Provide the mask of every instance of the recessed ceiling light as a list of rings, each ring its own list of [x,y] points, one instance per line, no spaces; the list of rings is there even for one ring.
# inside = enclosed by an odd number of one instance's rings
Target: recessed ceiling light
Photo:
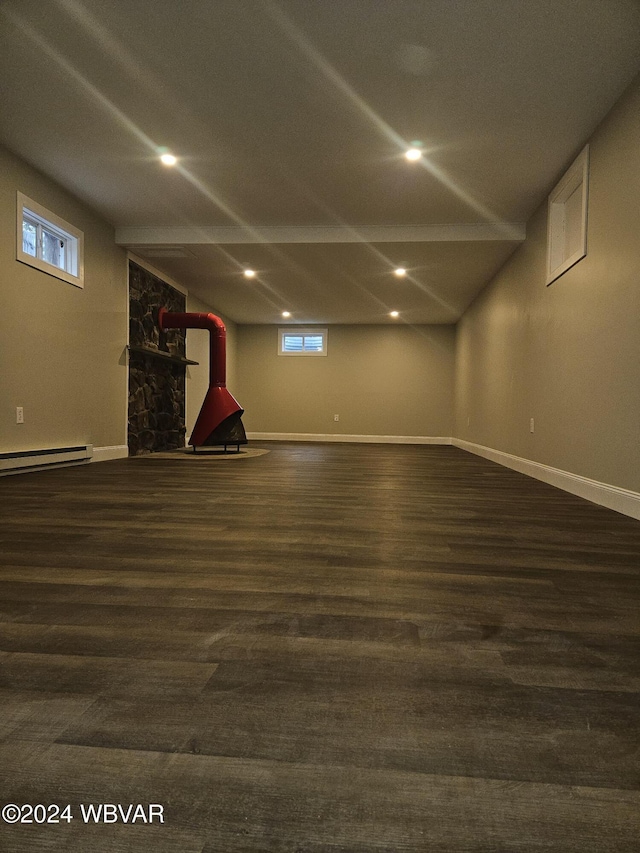
[[[396,318],[399,316],[399,312],[397,311],[391,311],[390,314],[391,317]]]
[[[417,148],[409,148],[405,153],[405,159],[410,162],[416,162],[422,158],[422,151]]]
[[[291,315],[289,311],[283,311],[282,313],[282,317],[287,318],[289,318]]]
[[[247,278],[253,278],[256,276],[256,272],[252,269],[246,269],[243,271],[243,275]]]
[[[406,269],[402,267],[399,267],[394,270],[394,274],[398,277],[404,277],[406,274]]]
[[[168,153],[163,153],[160,157],[160,161],[166,166],[172,166],[176,165],[177,161],[177,157],[167,152]]]

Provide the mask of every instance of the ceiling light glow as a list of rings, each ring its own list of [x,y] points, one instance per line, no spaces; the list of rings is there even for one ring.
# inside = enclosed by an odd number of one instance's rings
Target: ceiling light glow
[[[405,153],[405,159],[410,162],[414,162],[419,161],[422,157],[422,151],[417,148],[409,148]]]
[[[247,278],[253,278],[256,276],[256,272],[252,269],[245,269],[243,273],[243,275]]]
[[[399,267],[394,270],[394,274],[398,277],[404,277],[406,274],[406,269],[402,267]]]
[[[282,317],[287,318],[288,318],[292,315],[291,314],[289,311],[283,311],[282,313]]]
[[[390,312],[390,316],[394,318],[396,318],[399,316],[399,312],[394,310]]]
[[[167,152],[168,153],[163,153],[160,157],[161,162],[166,166],[172,166],[176,165],[177,161],[177,157]]]

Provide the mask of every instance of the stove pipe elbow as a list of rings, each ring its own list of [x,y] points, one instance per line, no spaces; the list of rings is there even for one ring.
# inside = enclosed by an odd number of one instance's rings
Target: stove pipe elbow
[[[186,329],[191,328],[207,329],[210,334],[210,387],[226,387],[226,328],[221,318],[212,313],[199,313],[195,312],[179,313],[169,312],[162,306],[158,314],[158,322],[160,329],[164,331],[174,328]]]

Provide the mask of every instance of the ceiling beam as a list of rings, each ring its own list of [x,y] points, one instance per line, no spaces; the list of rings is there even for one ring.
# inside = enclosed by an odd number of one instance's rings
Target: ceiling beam
[[[457,225],[370,226],[356,228],[345,226],[267,226],[263,227],[209,226],[125,226],[116,229],[116,244],[131,247],[140,247],[160,245],[169,246],[196,244],[276,244],[299,243],[393,243],[416,242],[463,242],[494,241],[523,242],[526,236],[526,223],[496,223]]]

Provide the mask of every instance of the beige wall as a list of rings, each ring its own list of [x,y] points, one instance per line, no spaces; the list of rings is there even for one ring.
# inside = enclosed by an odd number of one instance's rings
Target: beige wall
[[[527,240],[475,302],[458,324],[456,382],[456,437],[620,487],[640,491],[640,155],[640,85],[637,80],[590,140],[590,188],[587,256],[549,287],[545,286],[546,244],[546,204],[529,223]],[[529,420],[535,418],[535,434],[529,432]]]
[[[238,326],[238,399],[246,411],[243,421],[247,430],[261,432],[415,436],[450,436],[452,428],[455,331],[452,326],[330,326],[328,333],[328,355],[324,357],[278,357],[277,326]],[[334,422],[334,414],[339,414],[340,422]]]
[[[188,366],[186,373],[186,434],[188,439],[194,426],[209,385],[209,332],[205,330],[193,329],[187,331],[186,344],[187,357],[200,363],[196,366]],[[186,308],[187,312],[213,313],[222,318],[227,330],[226,341],[227,357],[226,368],[227,386],[232,395],[237,398],[236,381],[236,363],[237,329],[236,324],[220,314],[209,305],[193,296],[188,295]]]
[[[25,450],[88,443],[98,446],[122,445],[126,443],[126,393],[127,287],[125,253],[115,245],[113,229],[67,192],[0,147],[0,291],[2,295],[0,314],[0,451]],[[16,195],[18,190],[85,232],[85,286],[82,290],[16,260]],[[16,406],[24,406],[24,424],[16,425]]]

